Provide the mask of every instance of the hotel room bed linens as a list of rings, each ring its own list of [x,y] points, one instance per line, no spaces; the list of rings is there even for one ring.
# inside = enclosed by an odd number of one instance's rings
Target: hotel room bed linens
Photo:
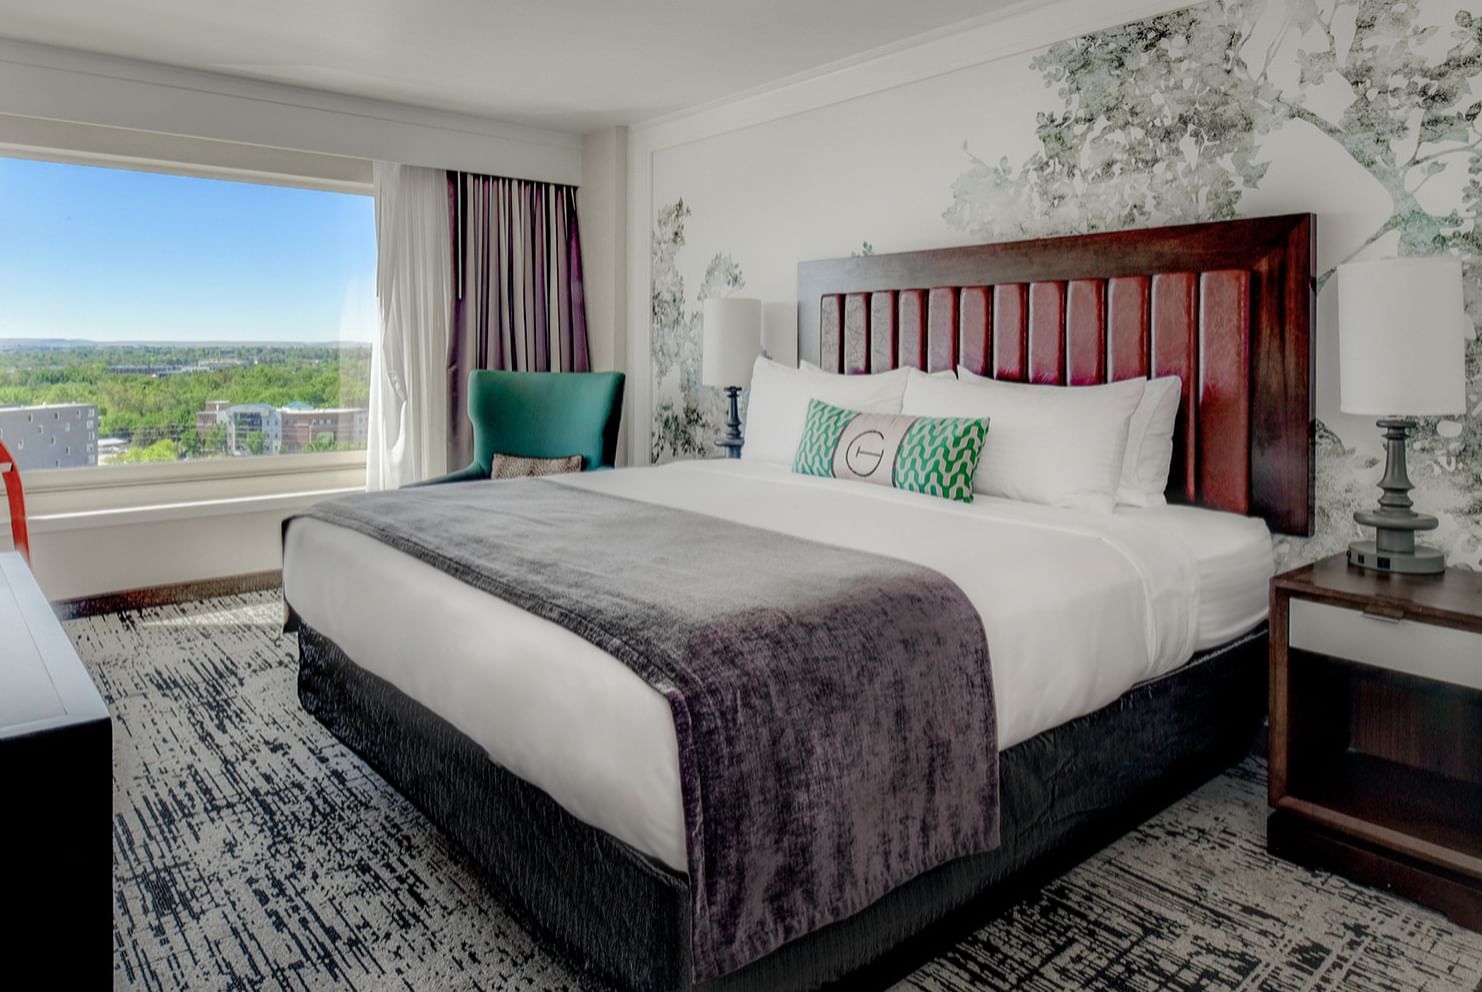
[[[1221,552],[1208,559],[1243,560],[1252,578],[1258,526],[1268,564],[1258,583],[1263,598],[1271,544],[1260,521],[1178,507],[1100,514],[987,498],[963,505],[877,487],[795,475],[779,467],[736,461],[708,461],[560,477],[561,482],[890,556],[936,569],[957,583],[983,618],[991,653],[1001,750],[1108,704],[1136,683],[1174,670],[1201,647],[1200,587],[1219,566],[1200,567],[1199,545]],[[617,660],[569,631],[495,598],[363,534],[316,520],[298,520],[288,530],[285,552],[285,597],[304,621],[337,644],[355,663],[433,711],[482,746],[497,764],[542,789],[576,818],[607,832],[677,872],[687,865],[675,732],[666,701]],[[1248,590],[1214,627],[1227,628],[1254,603]]]
[[[1198,574],[1198,629],[1195,648],[1196,652],[1222,645],[1252,629],[1267,617],[1269,606],[1269,580],[1275,572],[1273,545],[1270,530],[1262,519],[1178,504],[1146,508],[1119,506],[1115,512],[1126,519],[1159,529],[1178,540],[1194,555]]]

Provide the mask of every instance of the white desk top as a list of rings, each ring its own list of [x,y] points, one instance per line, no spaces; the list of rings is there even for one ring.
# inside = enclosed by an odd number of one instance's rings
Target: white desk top
[[[106,707],[31,573],[17,552],[0,553],[0,738],[39,731],[67,724],[107,718]]]

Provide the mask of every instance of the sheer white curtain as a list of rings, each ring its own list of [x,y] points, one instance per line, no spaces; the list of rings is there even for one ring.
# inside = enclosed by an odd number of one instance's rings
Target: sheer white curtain
[[[448,411],[447,370],[452,314],[448,179],[443,170],[376,162],[374,166],[375,211],[378,249],[378,295],[381,320],[379,346],[372,355],[366,486],[371,491],[393,488],[447,471]]]

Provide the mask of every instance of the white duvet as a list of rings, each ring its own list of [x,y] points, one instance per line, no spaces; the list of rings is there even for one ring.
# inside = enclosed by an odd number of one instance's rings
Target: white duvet
[[[779,467],[742,461],[705,461],[561,477],[566,484],[716,516],[813,540],[884,554],[934,568],[955,581],[982,614],[990,648],[1001,750],[1105,705],[1137,683],[1176,668],[1191,656],[1197,644],[1200,571],[1188,543],[1146,517],[1083,512],[983,497],[968,505],[868,485],[795,475]],[[356,532],[314,520],[299,520],[289,528],[284,557],[284,594],[305,622],[338,644],[359,666],[391,682],[484,747],[494,761],[549,794],[572,814],[681,872],[686,864],[675,737],[666,701],[615,659],[553,623],[537,618]]]

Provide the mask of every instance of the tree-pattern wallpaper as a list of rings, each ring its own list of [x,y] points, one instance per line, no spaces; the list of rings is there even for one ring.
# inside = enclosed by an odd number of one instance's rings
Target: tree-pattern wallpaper
[[[996,70],[995,80],[1017,72],[1046,92],[1029,136],[987,126],[949,151],[959,162],[935,224],[942,244],[995,241],[1313,209],[1319,213],[1319,289],[1326,287],[1336,265],[1351,258],[1452,253],[1462,257],[1472,331],[1467,350],[1468,414],[1427,420],[1411,449],[1418,507],[1442,518],[1442,528],[1427,538],[1445,548],[1450,563],[1482,569],[1482,346],[1475,331],[1482,318],[1482,16],[1447,0],[1214,0],[1203,4],[1062,42]],[[679,261],[691,208],[680,198],[660,208],[653,239],[654,459],[699,455],[720,429],[719,393],[699,387],[699,307],[705,296],[745,287],[737,261],[720,249],[729,232],[715,229],[716,249],[693,303],[687,305]],[[1336,327],[1330,291],[1319,295],[1319,439],[1317,535],[1278,543],[1284,564],[1339,551],[1358,533],[1351,512],[1375,502],[1381,469],[1376,432],[1361,419],[1336,416],[1336,348],[1322,346]],[[870,231],[864,251],[931,248],[929,228],[914,226],[897,246],[890,230]],[[1321,169],[1345,190],[1334,206],[1305,206],[1302,193]],[[972,71],[955,83],[965,107],[995,94],[974,92]],[[684,186],[684,169],[676,162],[674,187]],[[852,234],[836,255],[863,243]]]
[[[738,265],[728,256],[720,252],[711,259],[693,303],[687,310],[685,283],[674,262],[685,241],[685,221],[690,212],[682,199],[660,209],[652,236],[652,359],[654,382],[666,389],[655,391],[650,457],[655,463],[684,458],[707,457],[717,453],[713,442],[721,435],[726,415],[721,390],[700,385],[702,315],[704,301],[712,296],[739,295],[746,285]]]

